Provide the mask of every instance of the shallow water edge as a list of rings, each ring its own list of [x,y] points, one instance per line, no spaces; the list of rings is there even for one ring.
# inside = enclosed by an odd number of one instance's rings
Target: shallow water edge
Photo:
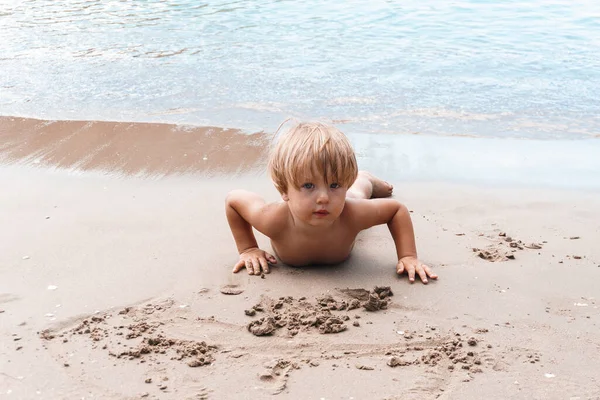
[[[55,121],[13,117],[0,117],[0,163],[6,165],[25,165],[63,169],[71,171],[95,171],[107,174],[155,177],[189,174],[216,177],[264,173],[270,145],[274,137],[272,132],[247,133],[240,129],[152,123],[92,121]],[[497,186],[508,185],[590,189],[600,189],[600,139],[562,140],[503,139],[396,134],[348,134],[356,152],[360,168],[369,170],[389,180],[419,182],[437,181]]]

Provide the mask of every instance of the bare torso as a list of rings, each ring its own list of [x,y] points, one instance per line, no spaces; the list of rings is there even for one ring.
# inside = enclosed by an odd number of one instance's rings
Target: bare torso
[[[354,228],[349,222],[349,211],[347,207],[340,217],[332,226],[325,229],[316,229],[308,230],[296,227],[290,222],[290,226],[275,238],[271,238],[272,247],[277,256],[283,263],[294,266],[303,266],[313,264],[333,264],[341,262],[348,258],[354,245],[355,239],[359,231]]]

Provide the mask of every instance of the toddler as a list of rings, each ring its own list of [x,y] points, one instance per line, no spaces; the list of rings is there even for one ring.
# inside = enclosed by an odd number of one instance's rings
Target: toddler
[[[278,262],[274,256],[258,248],[253,228],[270,238],[273,251],[283,263],[294,266],[340,263],[348,258],[359,232],[376,225],[387,224],[395,244],[398,261],[396,267],[397,274],[407,273],[410,281],[414,282],[416,274],[424,284],[430,279],[437,279],[437,274],[418,260],[412,223],[408,209],[398,201],[390,198],[393,189],[391,185],[364,171],[358,171],[355,154],[346,136],[336,128],[319,123],[298,123],[282,136],[272,151],[268,166],[269,173],[283,201],[267,204],[259,194],[241,190],[235,190],[229,193],[226,199],[226,214],[240,257],[232,271],[236,273],[245,268],[251,276],[269,272],[269,265]]]

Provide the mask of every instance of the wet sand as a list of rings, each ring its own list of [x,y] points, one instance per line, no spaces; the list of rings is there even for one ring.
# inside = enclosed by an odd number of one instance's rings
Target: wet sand
[[[351,259],[339,266],[302,268],[279,266],[263,278],[230,272],[238,257],[223,213],[223,200],[229,189],[245,188],[263,193],[268,200],[277,200],[277,193],[264,175],[257,174],[262,158],[244,166],[239,157],[224,157],[218,174],[187,165],[182,171],[166,155],[173,152],[163,144],[151,178],[141,176],[139,163],[101,156],[87,171],[76,161],[59,164],[68,154],[41,151],[47,144],[19,159],[15,148],[27,149],[38,137],[33,133],[24,143],[20,134],[7,132],[3,120],[0,185],[0,395],[10,398],[127,398],[186,399],[255,397],[260,398],[415,398],[467,399],[491,398],[600,399],[598,314],[600,253],[596,245],[600,230],[600,196],[597,192],[487,188],[450,184],[411,184],[386,176],[396,187],[396,196],[412,210],[420,255],[441,277],[427,286],[396,276],[393,243],[385,227],[376,227],[360,235]],[[393,294],[374,291],[376,286],[388,286]],[[259,244],[270,251],[268,241],[258,235]],[[5,138],[21,145],[7,148]],[[240,152],[248,143],[240,139]]]
[[[211,127],[200,127],[153,123],[133,123],[94,121],[54,121],[0,116],[0,161],[12,164],[30,164],[86,171],[93,170],[116,174],[155,176],[189,173],[199,173],[208,174],[246,172],[251,168],[261,167],[268,144],[268,137],[264,133],[242,134],[240,130]]]

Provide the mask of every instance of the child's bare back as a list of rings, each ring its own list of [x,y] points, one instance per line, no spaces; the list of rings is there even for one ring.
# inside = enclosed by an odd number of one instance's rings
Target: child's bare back
[[[256,229],[271,239],[272,246],[280,260],[289,265],[330,264],[342,262],[349,256],[358,233],[373,226],[387,223],[395,243],[398,257],[397,273],[407,272],[412,282],[416,272],[426,284],[428,278],[438,277],[417,259],[416,248],[410,215],[406,207],[389,197],[393,190],[392,186],[366,172],[358,172],[354,153],[345,136],[335,128],[316,123],[298,125],[279,141],[271,156],[269,167],[275,185],[282,195],[283,202],[267,204],[259,195],[241,190],[232,191],[227,197],[226,214],[240,254],[240,259],[233,269],[235,273],[245,267],[249,274],[269,273],[269,263],[276,264],[276,258],[258,248],[252,229]]]

